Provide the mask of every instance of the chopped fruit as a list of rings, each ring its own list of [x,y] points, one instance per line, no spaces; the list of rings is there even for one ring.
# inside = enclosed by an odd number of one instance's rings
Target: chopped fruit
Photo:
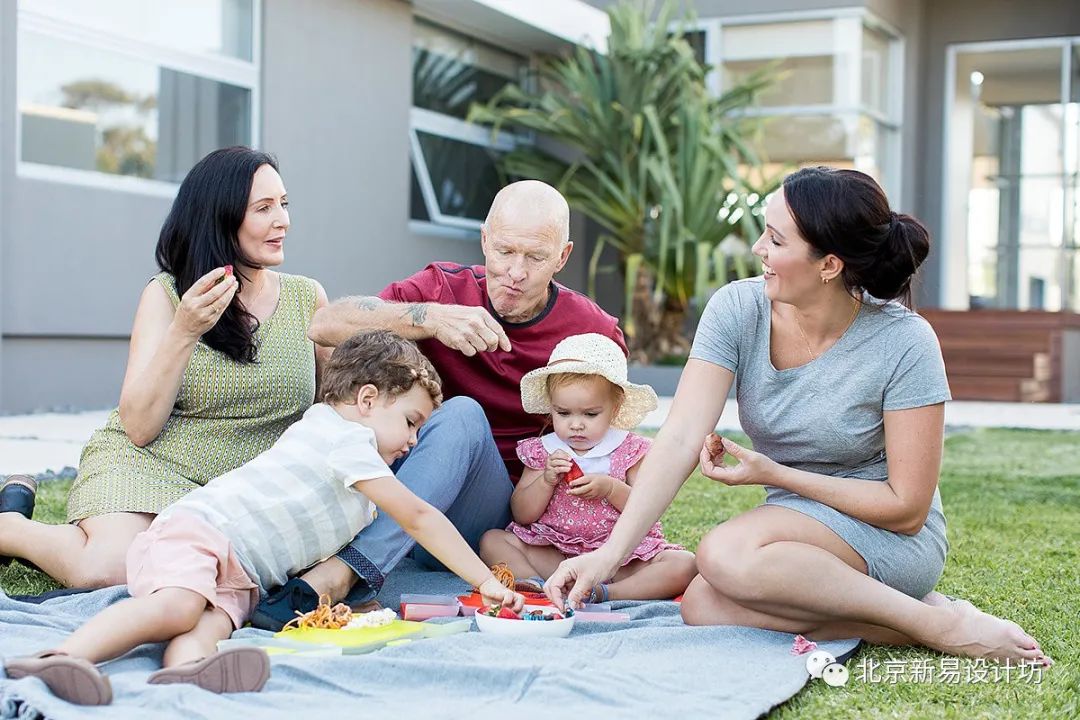
[[[498,610],[496,617],[506,619],[513,619],[517,620],[521,619],[519,615],[513,611],[505,607],[503,607]]]
[[[571,466],[569,471],[565,475],[565,482],[569,483],[584,476],[584,473],[575,461],[571,460]]]

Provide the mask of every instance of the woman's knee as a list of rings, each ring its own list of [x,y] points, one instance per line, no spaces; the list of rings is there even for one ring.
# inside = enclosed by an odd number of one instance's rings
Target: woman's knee
[[[67,587],[89,588],[93,589],[126,583],[126,559],[128,550],[137,535],[148,527],[153,516],[129,513],[87,518],[78,524],[86,536],[86,542],[81,551],[69,554],[68,570],[62,580]]]
[[[97,589],[117,585],[122,585],[127,583],[126,566],[126,550],[112,547],[104,548],[96,552],[88,545],[87,550],[79,560],[71,564],[65,576],[60,578],[66,586],[74,588]]]
[[[680,605],[680,613],[684,624],[696,626],[724,624],[724,618],[718,616],[714,596],[716,592],[704,577],[697,575],[689,584],[683,595]]]
[[[720,526],[709,533],[701,542],[697,550],[695,565],[704,582],[725,595],[735,599],[751,600],[756,598],[757,583],[755,581],[756,552],[758,547]]]

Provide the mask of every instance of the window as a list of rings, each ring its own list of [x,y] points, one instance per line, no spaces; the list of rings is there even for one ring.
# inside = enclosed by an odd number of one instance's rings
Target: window
[[[253,144],[258,73],[254,49],[256,0],[207,0],[181,4],[166,0],[102,0],[93,4],[72,0],[24,0],[19,3],[17,88],[20,173],[101,185],[103,178],[126,176],[139,179],[124,186],[144,189],[154,186],[141,181],[178,183],[195,162],[212,149],[233,144]]]
[[[946,139],[944,180],[943,267],[944,276],[942,305],[953,309],[986,308],[1080,312],[1080,157],[1080,38],[1055,38],[957,45],[948,49]]]
[[[492,199],[504,183],[497,169],[498,157],[526,139],[507,132],[493,134],[489,128],[471,125],[465,121],[471,104],[487,102],[508,83],[521,81],[525,76],[526,60],[471,39],[416,20],[413,47],[413,103],[410,133],[412,177],[411,181],[410,220],[431,227],[475,232],[483,222]]]
[[[695,29],[694,46],[715,69],[708,80],[716,92],[726,92],[754,72],[771,67],[777,74],[776,82],[758,97],[758,106],[745,114],[763,119],[759,144],[767,161],[765,176],[777,175],[789,167],[823,164],[860,169],[878,179],[894,204],[899,203],[900,77],[902,42],[898,34],[861,9],[853,9],[703,21]]]

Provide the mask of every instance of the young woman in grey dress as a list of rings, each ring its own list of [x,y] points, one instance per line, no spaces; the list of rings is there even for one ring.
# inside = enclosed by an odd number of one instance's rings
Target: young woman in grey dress
[[[1015,624],[934,592],[948,549],[938,484],[943,445],[944,402],[950,398],[939,344],[931,327],[909,308],[911,278],[930,250],[928,232],[915,218],[892,212],[880,187],[867,175],[853,170],[808,167],[789,176],[767,205],[766,230],[753,246],[765,269],[764,276],[727,285],[716,293],[706,308],[668,418],[640,470],[638,484],[605,547],[563,562],[545,586],[552,600],[577,602],[612,572],[664,510],[699,461],[704,475],[727,485],[765,485],[765,504],[724,522],[703,538],[696,553],[699,573],[685,594],[681,613],[688,624],[734,624],[809,635],[817,639],[856,637],[883,644],[918,644],[956,655],[1051,663],[1036,641]],[[753,451],[725,439],[719,453],[700,440],[715,427],[733,381],[736,385],[741,425],[755,445]],[[731,466],[722,461],[725,452],[736,460]]]

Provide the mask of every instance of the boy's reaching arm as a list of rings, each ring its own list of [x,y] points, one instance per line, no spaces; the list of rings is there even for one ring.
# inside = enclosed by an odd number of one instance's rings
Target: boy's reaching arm
[[[506,606],[520,612],[524,604],[524,598],[503,586],[471,548],[450,521],[438,510],[414,494],[393,475],[355,482],[353,487],[373,501],[381,510],[387,513],[414,539],[453,572],[479,590],[487,602]]]

